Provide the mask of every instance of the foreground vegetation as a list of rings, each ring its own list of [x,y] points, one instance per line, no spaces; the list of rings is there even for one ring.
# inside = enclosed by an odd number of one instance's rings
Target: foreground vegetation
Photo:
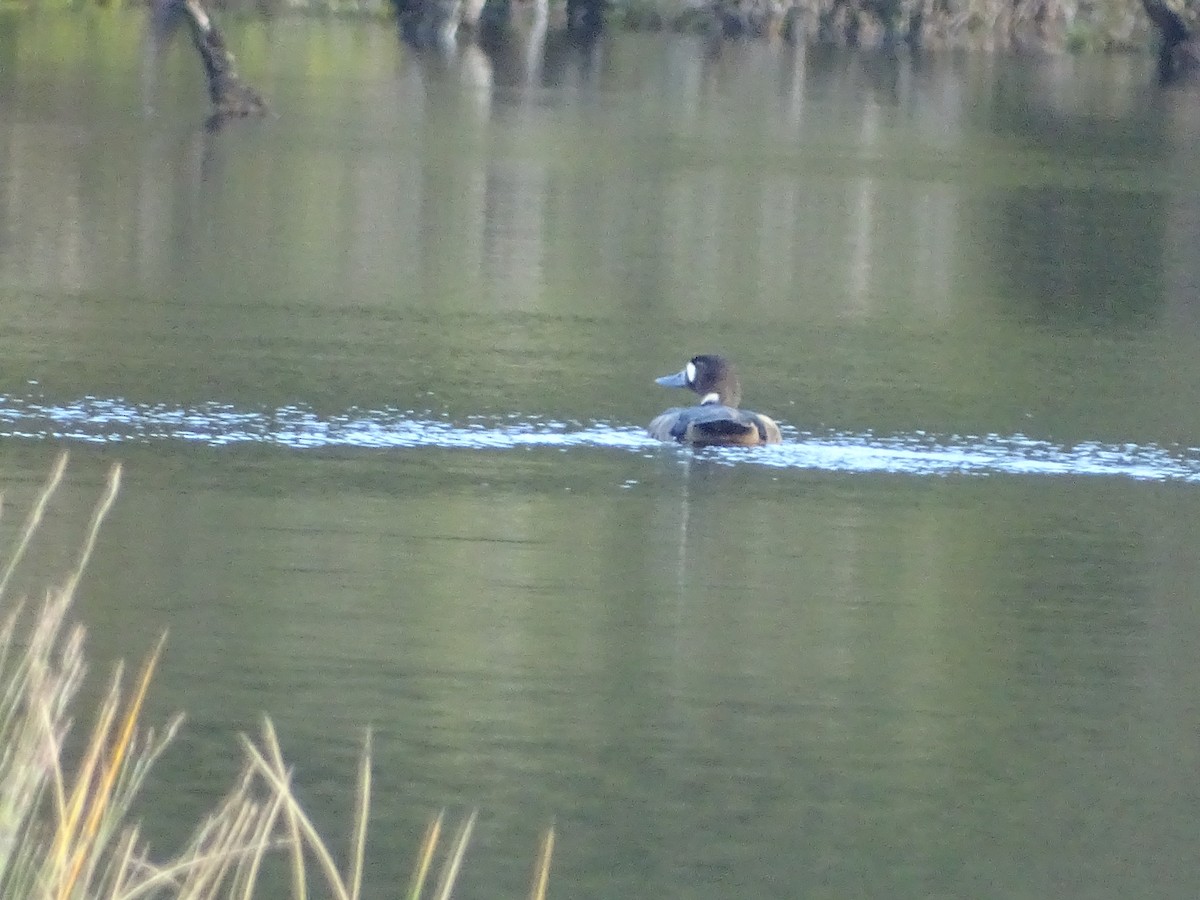
[[[134,803],[152,767],[182,724],[178,715],[159,730],[142,725],[142,710],[164,642],[153,650],[128,688],[118,667],[84,737],[73,732],[80,715],[80,689],[85,684],[84,629],[67,621],[72,602],[103,522],[117,495],[121,469],[114,468],[93,514],[76,564],[62,583],[48,590],[41,606],[9,602],[6,591],[42,520],[50,499],[61,482],[67,463],[62,456],[25,520],[0,575],[0,608],[9,610],[0,623],[0,896],[8,900],[133,900],[137,898],[252,898],[262,894],[258,877],[268,854],[284,854],[289,864],[292,897],[303,898],[316,891],[341,900],[361,897],[371,777],[371,739],[367,733],[358,769],[355,815],[347,856],[341,867],[298,801],[271,721],[265,720],[260,738],[240,737],[246,760],[239,778],[215,810],[195,830],[187,846],[169,859],[151,860],[134,815]],[[431,877],[444,825],[444,812],[429,823],[405,897],[450,897],[476,820],[470,813],[445,847],[436,884]],[[547,830],[535,865],[531,898],[545,897],[554,833]]]

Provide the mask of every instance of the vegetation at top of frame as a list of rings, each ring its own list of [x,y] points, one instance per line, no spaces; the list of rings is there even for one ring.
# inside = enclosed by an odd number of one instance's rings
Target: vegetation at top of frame
[[[268,854],[282,854],[288,862],[293,897],[308,897],[320,882],[328,895],[341,900],[360,898],[371,778],[371,739],[368,731],[358,769],[355,815],[348,859],[341,868],[297,800],[271,721],[265,720],[261,739],[240,738],[246,761],[235,785],[178,854],[162,860],[150,859],[132,808],[150,770],[181,725],[178,715],[159,730],[142,724],[142,710],[164,642],[160,641],[129,686],[119,666],[96,712],[80,753],[63,751],[80,716],[76,700],[85,678],[83,627],[67,623],[72,601],[102,524],[117,495],[121,469],[114,468],[90,522],[76,565],[60,584],[49,589],[40,608],[7,600],[7,586],[34,538],[67,464],[63,455],[27,516],[6,563],[0,568],[0,607],[10,610],[0,623],[0,796],[0,896],[8,900],[117,900],[150,897],[247,899],[260,895],[259,873]],[[405,897],[449,897],[462,864],[475,820],[475,812],[466,817],[447,846],[435,885],[430,880],[444,827],[444,812],[430,822]],[[554,832],[546,831],[535,865],[530,898],[545,897]]]
[[[1150,40],[1149,22],[1138,0],[1049,0],[1039,3],[1006,0],[750,0],[613,0],[607,20],[632,29],[666,29],[728,36],[778,36],[797,44],[870,47],[907,45],[917,47],[968,46],[991,50],[1017,49],[1122,50],[1145,48]]]
[[[600,7],[607,27],[640,30],[667,30],[725,36],[781,37],[797,44],[860,46],[910,45],[915,47],[964,46],[998,50],[1023,49],[1086,51],[1141,50],[1150,46],[1154,31],[1140,0],[571,0]],[[438,8],[438,15],[455,15],[454,10],[471,5],[444,0],[210,0],[206,5],[224,15],[270,15],[293,12],[332,16],[389,17],[402,8]],[[141,8],[153,0],[0,0],[0,8],[80,9],[98,5],[115,8]],[[542,0],[487,0],[484,21],[506,21]],[[1194,17],[1190,11],[1200,8],[1200,0],[1169,0],[1186,21]],[[563,21],[567,0],[547,0],[552,24]]]

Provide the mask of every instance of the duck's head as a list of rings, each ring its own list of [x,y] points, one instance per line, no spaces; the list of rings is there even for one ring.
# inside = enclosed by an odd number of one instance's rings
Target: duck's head
[[[717,403],[736,408],[741,401],[741,386],[735,369],[729,361],[720,355],[706,354],[693,357],[680,372],[655,379],[658,384],[671,387],[682,387],[690,389],[701,397],[701,404]]]

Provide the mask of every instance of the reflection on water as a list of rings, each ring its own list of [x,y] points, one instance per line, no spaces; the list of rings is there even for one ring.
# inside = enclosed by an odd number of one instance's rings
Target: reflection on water
[[[729,47],[712,60],[697,41],[640,38],[531,58],[523,45],[466,45],[454,55],[411,52],[386,30],[334,30],[320,39],[287,22],[273,25],[282,60],[320,53],[349,68],[315,91],[298,65],[256,74],[280,116],[214,143],[177,127],[197,75],[182,47],[163,64],[159,118],[117,117],[117,133],[80,158],[70,127],[47,115],[46,106],[103,102],[70,89],[49,95],[18,80],[0,130],[0,260],[9,283],[35,290],[87,291],[128,280],[148,294],[179,282],[217,296],[232,282],[264,295],[335,279],[349,296],[373,296],[406,279],[423,296],[546,310],[563,302],[549,284],[579,270],[573,292],[613,292],[638,277],[674,315],[716,314],[733,295],[763,312],[833,293],[840,311],[869,316],[904,302],[939,312],[955,307],[963,278],[1063,316],[1085,308],[1148,310],[1190,302],[1192,230],[1185,210],[1164,187],[1171,168],[1190,172],[1195,123],[1146,103],[1130,66],[1105,68],[1095,60],[988,68],[980,63],[819,53],[808,56],[757,42]],[[113,54],[138,51],[125,29]],[[32,34],[28,58],[50,57]],[[970,89],[982,77],[995,80],[989,95]],[[1146,159],[1165,160],[1166,175],[1147,170]],[[1099,164],[1086,153],[1098,145],[1109,149]],[[259,153],[276,140],[291,153]],[[568,256],[571,270],[542,273]],[[224,241],[255,253],[225,254]],[[360,135],[346,147],[331,132]],[[1164,111],[1181,118],[1172,131]]]
[[[410,411],[356,409],[326,417],[296,406],[256,412],[216,403],[184,408],[91,398],[64,405],[0,396],[0,437],[66,440],[95,444],[182,442],[216,447],[249,444],[301,449],[332,448],[379,448],[508,449],[522,447],[612,447],[638,451],[664,446],[639,427],[613,424],[547,421],[515,413],[500,417],[472,416],[463,424],[421,417]],[[799,433],[784,424],[787,444],[751,450],[711,448],[702,451],[718,461],[833,472],[881,472],[920,475],[973,474],[1105,475],[1145,480],[1200,481],[1200,454],[1148,445],[1085,442],[1066,447],[1021,435],[951,436]]]

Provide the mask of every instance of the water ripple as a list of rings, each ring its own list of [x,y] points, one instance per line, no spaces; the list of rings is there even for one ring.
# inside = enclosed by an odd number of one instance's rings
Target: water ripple
[[[91,397],[64,404],[0,394],[0,436],[33,440],[64,440],[98,444],[181,442],[217,447],[248,444],[296,448],[390,448],[509,449],[523,447],[604,447],[634,451],[685,452],[649,438],[641,426],[559,421],[521,415],[468,417],[465,422],[442,420],[412,411],[352,409],[326,417],[297,405],[257,411],[213,402],[187,407]],[[1156,445],[1085,442],[1065,447],[1023,435],[935,435],[921,432],[883,437],[868,433],[807,433],[785,428],[784,445],[751,449],[699,450],[719,464],[752,464],[775,468],[846,472],[945,475],[953,474],[1090,475],[1161,481],[1200,481],[1200,452],[1195,448],[1167,448]]]

